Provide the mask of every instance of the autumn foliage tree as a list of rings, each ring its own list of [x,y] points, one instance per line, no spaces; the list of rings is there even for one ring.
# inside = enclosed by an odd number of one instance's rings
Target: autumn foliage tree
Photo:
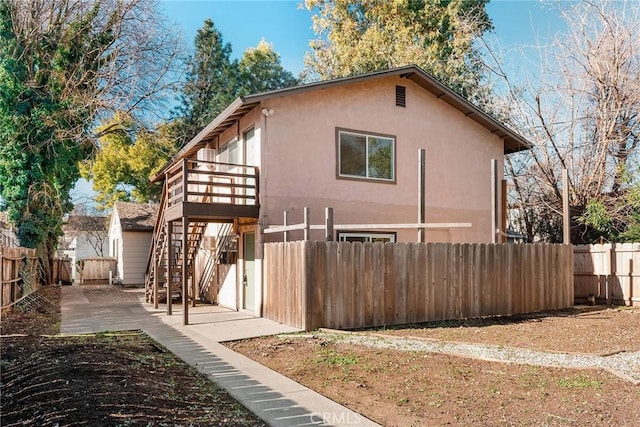
[[[440,1],[416,0],[306,0],[305,5],[313,13],[313,28],[318,37],[310,43],[311,51],[305,59],[307,80],[323,80],[360,74],[412,64],[418,65],[470,100],[483,103],[487,93],[479,83],[482,79],[482,59],[474,45],[474,40],[493,28],[485,7],[488,0],[470,1],[462,0]]]
[[[111,130],[99,138],[100,151],[94,158],[83,162],[81,166],[81,173],[84,178],[93,182],[93,188],[97,194],[95,198],[99,211],[111,208],[116,201],[159,202],[162,188],[150,182],[149,178],[161,169],[172,155],[179,149],[172,124],[162,124],[156,131],[138,127],[132,118],[121,113],[104,122],[98,129],[99,133],[103,129]]]

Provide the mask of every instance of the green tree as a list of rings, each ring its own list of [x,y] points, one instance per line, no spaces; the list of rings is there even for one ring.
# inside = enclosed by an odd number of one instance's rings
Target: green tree
[[[147,0],[120,2],[79,2],[72,0],[46,1],[0,0],[0,194],[10,219],[17,227],[21,245],[38,249],[45,283],[51,280],[51,261],[61,230],[62,216],[73,208],[68,194],[79,177],[79,162],[90,156],[94,145],[93,125],[99,116],[111,107],[131,112],[147,107],[170,82],[166,78],[178,50],[163,30],[152,3]]]
[[[153,201],[158,202],[161,195],[161,187],[151,183],[149,179],[163,167],[170,158],[178,149],[174,135],[175,131],[172,124],[163,124],[155,131],[136,128],[134,120],[122,114],[116,114],[112,119],[103,123],[97,130],[111,129],[99,139],[100,150],[94,159],[83,162],[81,169],[82,177],[93,182],[93,188],[97,193],[95,200],[98,204],[97,208],[101,210],[109,208],[117,201],[131,201],[142,202]]]
[[[244,54],[239,63],[240,87],[240,95],[252,94],[294,86],[298,84],[298,80],[289,72],[282,67],[279,54],[275,52],[272,46],[263,39],[259,43],[257,47],[247,49]]]
[[[177,123],[177,138],[184,143],[191,139],[234,100],[239,91],[238,66],[236,61],[231,60],[232,46],[228,43],[224,43],[222,34],[217,29],[211,19],[206,19],[202,28],[198,30],[194,42],[195,54],[187,60],[186,79],[179,98],[180,103],[175,112]]]
[[[176,122],[176,137],[183,143],[189,141],[238,96],[278,89],[295,85],[299,82],[293,75],[282,67],[279,56],[267,42],[262,40],[257,47],[247,49],[240,61],[231,59],[232,45],[224,42],[223,36],[211,19],[207,19],[197,33],[194,42],[195,53],[187,61],[186,79],[179,98],[180,104],[174,112]]]
[[[482,102],[487,93],[478,85],[481,80],[481,58],[473,43],[475,39],[492,29],[492,23],[485,9],[488,0],[459,0],[441,1],[419,0],[306,0],[305,4],[308,10],[314,11],[313,28],[318,37],[310,43],[311,51],[305,58],[306,69],[305,73],[308,80],[337,78],[413,64],[418,65],[469,99]]]

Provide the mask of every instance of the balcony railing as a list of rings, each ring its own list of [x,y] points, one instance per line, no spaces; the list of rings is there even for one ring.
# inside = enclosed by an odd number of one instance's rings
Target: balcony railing
[[[250,207],[259,207],[258,189],[259,183],[258,168],[253,166],[184,159],[166,171],[167,209],[182,204],[201,204]]]

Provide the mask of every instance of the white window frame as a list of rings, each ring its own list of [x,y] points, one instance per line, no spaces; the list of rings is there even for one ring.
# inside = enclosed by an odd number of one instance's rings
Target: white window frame
[[[387,183],[396,183],[396,137],[392,135],[388,135],[354,130],[337,128],[336,131],[336,159],[337,157],[336,169],[337,177],[343,179],[349,179],[371,181]],[[341,134],[364,137],[366,139],[365,166],[365,176],[346,174],[341,171],[342,162],[341,155]],[[369,138],[381,138],[391,140],[392,145],[391,162],[391,178],[382,178],[369,176]]]
[[[240,156],[238,140],[237,138],[234,138],[221,146],[217,155],[218,163],[235,164],[239,164],[240,160]],[[231,159],[230,156],[233,153],[237,159]],[[234,162],[230,160],[236,160]]]
[[[338,241],[342,242],[345,241],[349,241],[348,238],[364,238],[366,242],[371,242],[375,239],[388,239],[388,242],[392,243],[396,243],[396,233],[382,232],[354,232],[344,231],[346,232],[338,231]]]

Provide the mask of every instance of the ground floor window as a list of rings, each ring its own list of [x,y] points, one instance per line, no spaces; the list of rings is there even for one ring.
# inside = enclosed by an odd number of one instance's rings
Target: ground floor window
[[[372,242],[370,243],[381,242],[385,243],[387,242],[396,243],[396,233],[380,232],[338,232],[338,241],[357,242]]]

